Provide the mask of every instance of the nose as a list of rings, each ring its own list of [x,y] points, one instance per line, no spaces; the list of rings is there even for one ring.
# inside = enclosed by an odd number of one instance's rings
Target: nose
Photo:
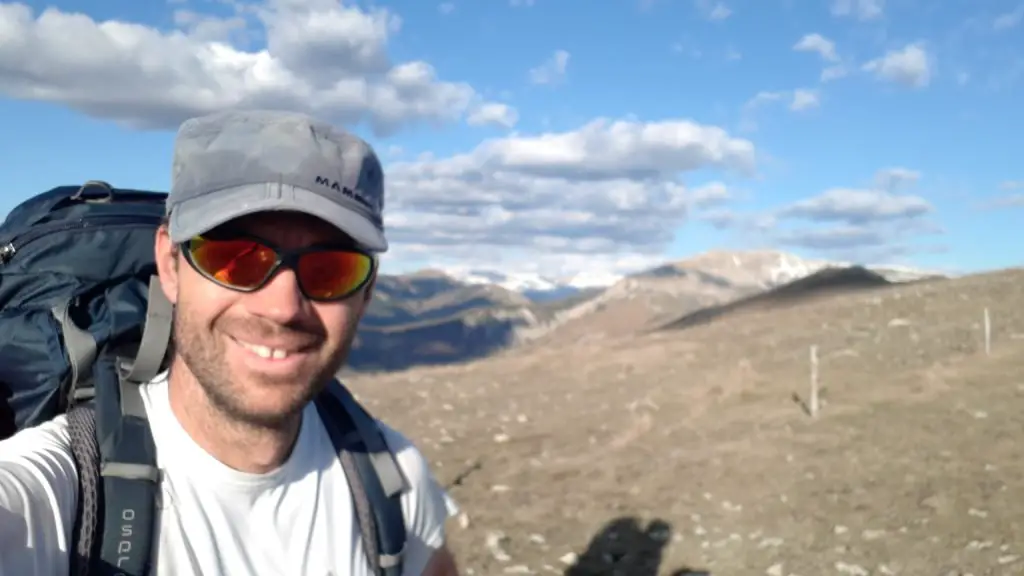
[[[303,314],[306,301],[300,290],[295,273],[289,268],[281,268],[262,289],[246,295],[245,302],[246,307],[251,314],[262,317],[282,325],[291,323]]]

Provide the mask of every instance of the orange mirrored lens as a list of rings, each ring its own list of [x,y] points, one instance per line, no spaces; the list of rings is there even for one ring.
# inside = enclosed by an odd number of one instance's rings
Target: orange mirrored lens
[[[213,240],[197,237],[190,244],[190,254],[197,267],[224,284],[244,289],[254,288],[264,280],[276,262],[276,255],[272,249],[250,240]]]
[[[305,254],[299,259],[297,275],[308,297],[316,299],[330,299],[348,295],[358,288],[366,281],[372,270],[372,261],[369,256],[355,252],[341,251],[324,251]]]

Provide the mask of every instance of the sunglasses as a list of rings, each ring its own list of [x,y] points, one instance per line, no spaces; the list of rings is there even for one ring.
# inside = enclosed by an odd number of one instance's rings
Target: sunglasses
[[[294,270],[300,291],[306,298],[316,301],[335,301],[344,299],[357,292],[369,282],[375,269],[375,260],[370,254],[348,247],[313,247],[296,250],[284,250],[258,238],[233,235],[229,237],[197,236],[183,243],[184,257],[197,272],[220,286],[240,292],[254,292],[262,289],[282,266]]]

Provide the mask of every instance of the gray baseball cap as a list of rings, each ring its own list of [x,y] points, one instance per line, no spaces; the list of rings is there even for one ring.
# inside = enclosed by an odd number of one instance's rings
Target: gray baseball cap
[[[175,142],[171,190],[167,202],[170,238],[174,242],[183,242],[238,217],[269,211],[293,211],[315,216],[333,225],[351,237],[362,247],[373,252],[385,252],[388,247],[383,228],[384,182],[381,164],[373,149],[361,138],[302,114],[272,111],[230,111],[189,119],[180,126]]]

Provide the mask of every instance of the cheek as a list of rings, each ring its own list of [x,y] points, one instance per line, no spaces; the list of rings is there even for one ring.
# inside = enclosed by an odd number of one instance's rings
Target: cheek
[[[330,341],[336,343],[346,341],[355,330],[362,311],[362,304],[354,301],[337,304],[316,304],[316,312]]]
[[[200,276],[186,264],[178,278],[178,306],[187,309],[189,317],[210,325],[237,301],[238,296],[235,292],[221,287]]]

